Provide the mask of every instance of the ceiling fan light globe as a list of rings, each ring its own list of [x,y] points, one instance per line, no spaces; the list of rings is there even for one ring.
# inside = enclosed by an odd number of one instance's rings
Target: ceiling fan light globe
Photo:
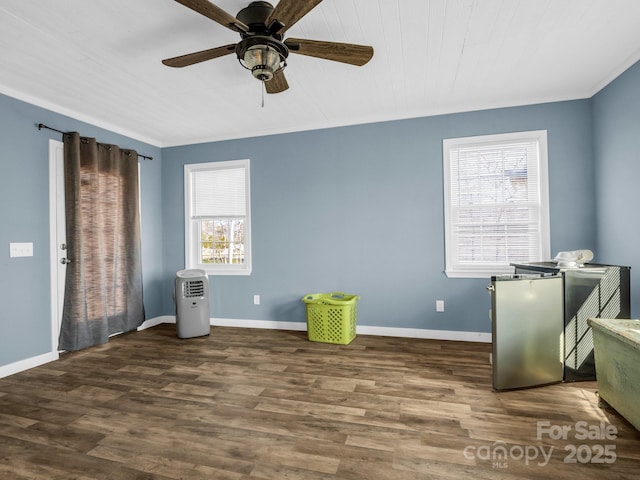
[[[246,50],[243,60],[246,67],[251,70],[253,76],[262,81],[269,81],[273,76],[274,72],[280,68],[280,55],[276,50],[271,48],[267,45],[255,45]]]

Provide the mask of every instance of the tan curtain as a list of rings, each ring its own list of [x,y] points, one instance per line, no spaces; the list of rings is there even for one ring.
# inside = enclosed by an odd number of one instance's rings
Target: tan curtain
[[[95,139],[81,137],[76,133],[64,134],[65,204],[68,257],[71,262],[67,266],[64,304],[59,345],[60,350],[73,351],[107,342],[110,334],[135,330],[144,320],[142,294],[141,252],[137,152],[129,150],[122,150],[117,146],[97,143]]]

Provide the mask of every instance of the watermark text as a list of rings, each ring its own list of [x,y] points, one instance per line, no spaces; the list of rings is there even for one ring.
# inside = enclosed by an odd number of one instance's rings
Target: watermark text
[[[532,465],[543,467],[549,464],[557,447],[553,445],[546,445],[541,442],[548,441],[564,441],[568,442],[563,449],[563,462],[569,464],[613,464],[616,460],[616,446],[613,442],[617,439],[618,431],[616,427],[603,421],[596,423],[591,423],[584,421],[579,421],[573,424],[553,424],[549,421],[538,421],[536,427],[536,444],[526,445],[509,445],[503,441],[499,440],[487,445],[475,446],[467,446],[463,452],[465,458],[469,460],[477,460],[491,462],[493,468],[508,468],[510,462],[523,462],[527,466]]]

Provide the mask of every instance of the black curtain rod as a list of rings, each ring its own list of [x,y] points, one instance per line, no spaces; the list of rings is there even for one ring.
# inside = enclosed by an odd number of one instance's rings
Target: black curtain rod
[[[50,130],[63,134],[63,135],[68,133],[70,132],[66,132],[53,128],[41,123],[38,124],[38,129],[40,130],[44,128]],[[138,156],[146,160],[153,160],[153,157],[143,155],[138,153]]]

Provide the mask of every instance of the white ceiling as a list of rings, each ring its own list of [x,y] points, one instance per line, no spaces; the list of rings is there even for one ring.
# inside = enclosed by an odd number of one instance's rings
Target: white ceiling
[[[325,0],[289,30],[285,36],[372,45],[375,57],[365,66],[359,67],[293,54],[289,56],[286,74],[291,89],[277,95],[267,95],[261,107],[261,85],[230,55],[185,68],[170,68],[161,64],[162,59],[237,42],[239,35],[171,0],[0,0],[0,92],[161,147],[447,113],[590,97],[640,58],[640,0]],[[213,0],[215,4],[234,15],[250,0]]]

